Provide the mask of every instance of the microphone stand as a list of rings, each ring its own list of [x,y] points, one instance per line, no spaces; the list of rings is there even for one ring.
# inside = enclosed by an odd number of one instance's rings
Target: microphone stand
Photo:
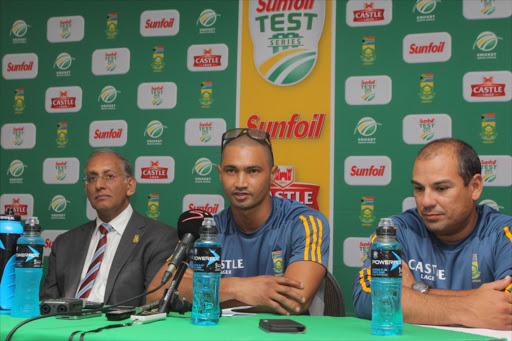
[[[191,254],[187,253],[187,257],[185,261],[181,262],[178,267],[175,275],[172,281],[163,298],[159,303],[158,313],[168,313],[170,308],[169,307],[175,298],[175,294],[176,290],[180,283],[188,267],[188,264],[190,260],[190,255]]]

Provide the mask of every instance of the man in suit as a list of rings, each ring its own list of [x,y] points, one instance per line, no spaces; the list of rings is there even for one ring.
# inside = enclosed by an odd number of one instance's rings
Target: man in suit
[[[115,304],[145,292],[156,273],[173,251],[178,241],[177,231],[168,225],[147,218],[134,211],[128,199],[136,190],[136,180],[133,176],[131,164],[121,155],[109,149],[99,149],[90,154],[85,167],[84,189],[91,204],[98,214],[96,220],[77,227],[57,237],[53,245],[49,260],[49,269],[40,296],[41,300],[52,298],[74,297],[107,304]],[[145,300],[143,296],[126,303],[130,305],[141,305]]]

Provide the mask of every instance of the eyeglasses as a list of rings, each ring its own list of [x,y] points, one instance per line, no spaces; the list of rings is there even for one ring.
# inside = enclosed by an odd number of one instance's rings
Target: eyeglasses
[[[121,176],[128,177],[125,175],[118,174],[112,173],[106,173],[108,174],[100,175],[90,175],[82,178],[85,184],[92,184],[96,183],[99,178],[108,183],[113,182],[116,177]]]
[[[224,133],[222,136],[221,153],[227,143],[243,135],[246,135],[255,140],[260,141],[265,141],[269,147],[271,153],[273,158],[272,144],[270,138],[270,134],[262,130],[253,128],[235,128]]]

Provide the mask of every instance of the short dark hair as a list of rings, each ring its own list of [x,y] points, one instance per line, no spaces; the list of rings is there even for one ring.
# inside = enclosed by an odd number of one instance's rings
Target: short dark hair
[[[105,154],[112,155],[118,158],[122,163],[122,169],[124,172],[126,176],[131,177],[133,176],[133,172],[132,167],[129,161],[123,156],[117,152],[111,149],[107,148],[102,148],[94,151],[90,154],[86,162],[86,164],[85,168],[87,168],[87,166],[92,158],[96,157],[96,156]]]
[[[418,153],[416,159],[424,158],[427,159],[431,158],[438,154],[439,148],[446,146],[453,147],[458,161],[458,173],[462,178],[466,187],[474,176],[481,173],[481,164],[480,159],[475,149],[465,142],[461,140],[453,138],[440,138],[442,139],[435,140],[425,145]]]
[[[267,142],[260,140],[256,140],[246,135],[241,135],[243,136],[238,137],[227,142],[221,150],[221,164],[222,160],[223,154],[227,146],[231,145],[234,146],[242,146],[240,147],[259,145],[263,146],[266,155],[271,168],[274,166],[273,155]]]

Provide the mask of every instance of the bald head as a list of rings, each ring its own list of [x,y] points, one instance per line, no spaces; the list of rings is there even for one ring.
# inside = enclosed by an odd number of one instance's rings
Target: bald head
[[[475,174],[481,174],[481,164],[477,153],[470,145],[463,141],[453,138],[442,138],[431,142],[424,146],[418,153],[416,160],[428,160],[440,155],[450,156],[457,159],[458,169],[458,173],[463,178],[465,186],[467,186]]]
[[[234,146],[243,148],[246,147],[258,146],[258,145],[263,147],[266,158],[271,168],[274,165],[273,158],[270,148],[266,141],[262,140],[256,140],[246,135],[243,135],[239,137],[229,141],[224,146],[221,156],[221,162],[222,164],[222,159],[224,152],[228,146]]]

